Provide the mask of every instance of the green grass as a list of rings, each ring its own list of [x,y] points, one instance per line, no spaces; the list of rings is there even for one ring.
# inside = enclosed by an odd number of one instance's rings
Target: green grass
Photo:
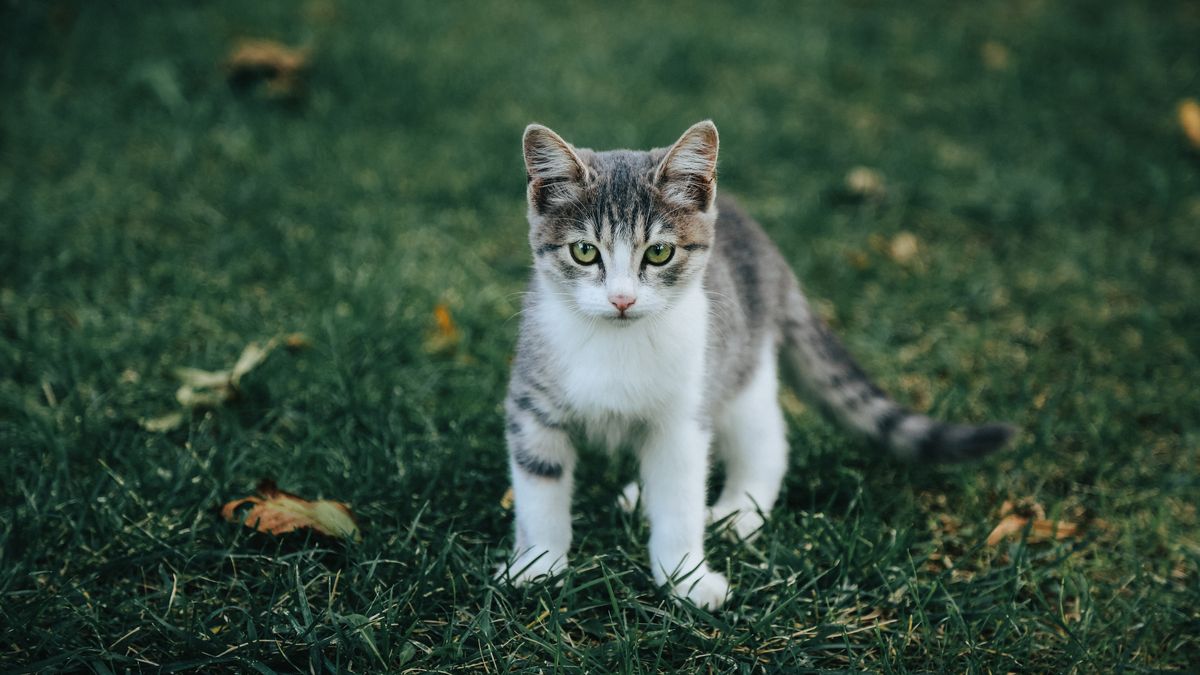
[[[587,672],[810,670],[1083,672],[1196,668],[1200,646],[1200,155],[1186,147],[1173,113],[1180,98],[1200,96],[1200,11],[1189,2],[933,2],[745,3],[716,10],[687,2],[562,4],[520,8],[442,3],[176,3],[152,6],[66,1],[0,5],[0,670],[521,671],[550,667]],[[898,464],[804,411],[791,415],[792,469],[767,532],[749,548],[712,539],[711,559],[736,585],[729,609],[712,615],[668,601],[647,576],[644,523],[612,507],[633,466],[589,453],[580,469],[574,566],[560,587],[507,590],[489,578],[511,543],[500,404],[527,265],[519,136],[526,122],[542,121],[584,146],[666,145],[691,123],[709,116],[722,130],[722,183],[765,225],[863,365],[901,398],[946,419],[1011,419],[1025,430],[1012,450],[973,466],[929,467]],[[217,505],[249,493],[260,476],[298,493],[348,501],[363,520],[365,540],[356,546],[264,537],[218,519]],[[228,367],[247,342],[301,330],[312,348],[278,352],[247,377],[242,398],[161,435],[136,422],[172,409],[175,366]],[[307,95],[292,104],[229,89],[219,64],[239,35],[314,46]],[[983,545],[1005,501],[1043,505],[1049,516],[1092,525],[1077,540]],[[881,172],[888,190],[881,203],[840,199],[845,173],[860,164]],[[449,306],[462,334],[453,354],[426,350],[437,304]],[[917,258],[899,265],[886,252],[900,231],[919,239]]]

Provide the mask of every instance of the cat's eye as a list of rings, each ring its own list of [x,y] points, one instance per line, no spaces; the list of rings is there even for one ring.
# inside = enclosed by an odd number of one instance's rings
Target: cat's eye
[[[589,265],[597,261],[598,257],[598,250],[596,246],[585,242],[576,242],[570,245],[570,252],[574,260],[581,265]]]
[[[646,262],[653,265],[665,265],[673,256],[675,249],[674,245],[663,243],[652,244],[646,251],[645,256]]]

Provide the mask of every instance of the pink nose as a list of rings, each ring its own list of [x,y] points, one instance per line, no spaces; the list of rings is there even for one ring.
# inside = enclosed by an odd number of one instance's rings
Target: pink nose
[[[636,298],[628,295],[616,295],[612,296],[609,296],[610,303],[619,310],[622,315],[630,307],[636,303]]]

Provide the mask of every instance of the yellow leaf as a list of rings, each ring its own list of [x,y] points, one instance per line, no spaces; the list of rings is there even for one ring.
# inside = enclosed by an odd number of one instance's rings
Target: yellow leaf
[[[307,349],[312,345],[306,334],[297,332],[298,333],[291,333],[285,337],[285,345],[288,349],[295,350]]]
[[[905,231],[899,233],[893,237],[889,245],[888,251],[890,256],[894,261],[903,265],[908,263],[914,259],[918,252],[919,247],[917,238],[911,233]]]
[[[361,540],[361,535],[353,514],[344,503],[328,500],[310,501],[278,489],[273,481],[265,480],[257,488],[258,495],[230,501],[222,507],[222,517],[231,522],[241,522],[245,525],[261,532],[277,535],[308,528],[324,535],[341,539]],[[243,518],[237,513],[238,509],[247,505],[251,507]]]
[[[1178,115],[1179,123],[1185,135],[1194,149],[1200,150],[1200,104],[1195,99],[1189,98],[1181,101],[1178,107]]]
[[[511,510],[514,503],[514,491],[510,486],[502,497],[500,503],[501,507],[505,510]]]
[[[460,335],[448,308],[445,304],[438,304],[434,309],[434,326],[425,343],[425,350],[430,353],[435,353],[452,351],[457,345],[460,339]]]
[[[311,51],[307,48],[292,48],[271,40],[259,39],[249,39],[238,42],[230,52],[225,63],[229,79],[232,84],[251,85],[263,80],[269,95],[283,98],[295,96],[303,92],[303,76],[308,67]]]

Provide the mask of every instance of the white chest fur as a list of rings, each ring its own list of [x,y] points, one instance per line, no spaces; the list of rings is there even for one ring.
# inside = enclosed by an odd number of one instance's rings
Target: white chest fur
[[[657,316],[642,318],[628,325],[619,325],[579,317],[550,294],[550,300],[539,304],[534,317],[559,378],[559,383],[573,415],[589,426],[649,421],[663,414],[691,414],[699,407],[703,394],[708,305],[703,290],[697,286],[685,294],[676,304]]]

